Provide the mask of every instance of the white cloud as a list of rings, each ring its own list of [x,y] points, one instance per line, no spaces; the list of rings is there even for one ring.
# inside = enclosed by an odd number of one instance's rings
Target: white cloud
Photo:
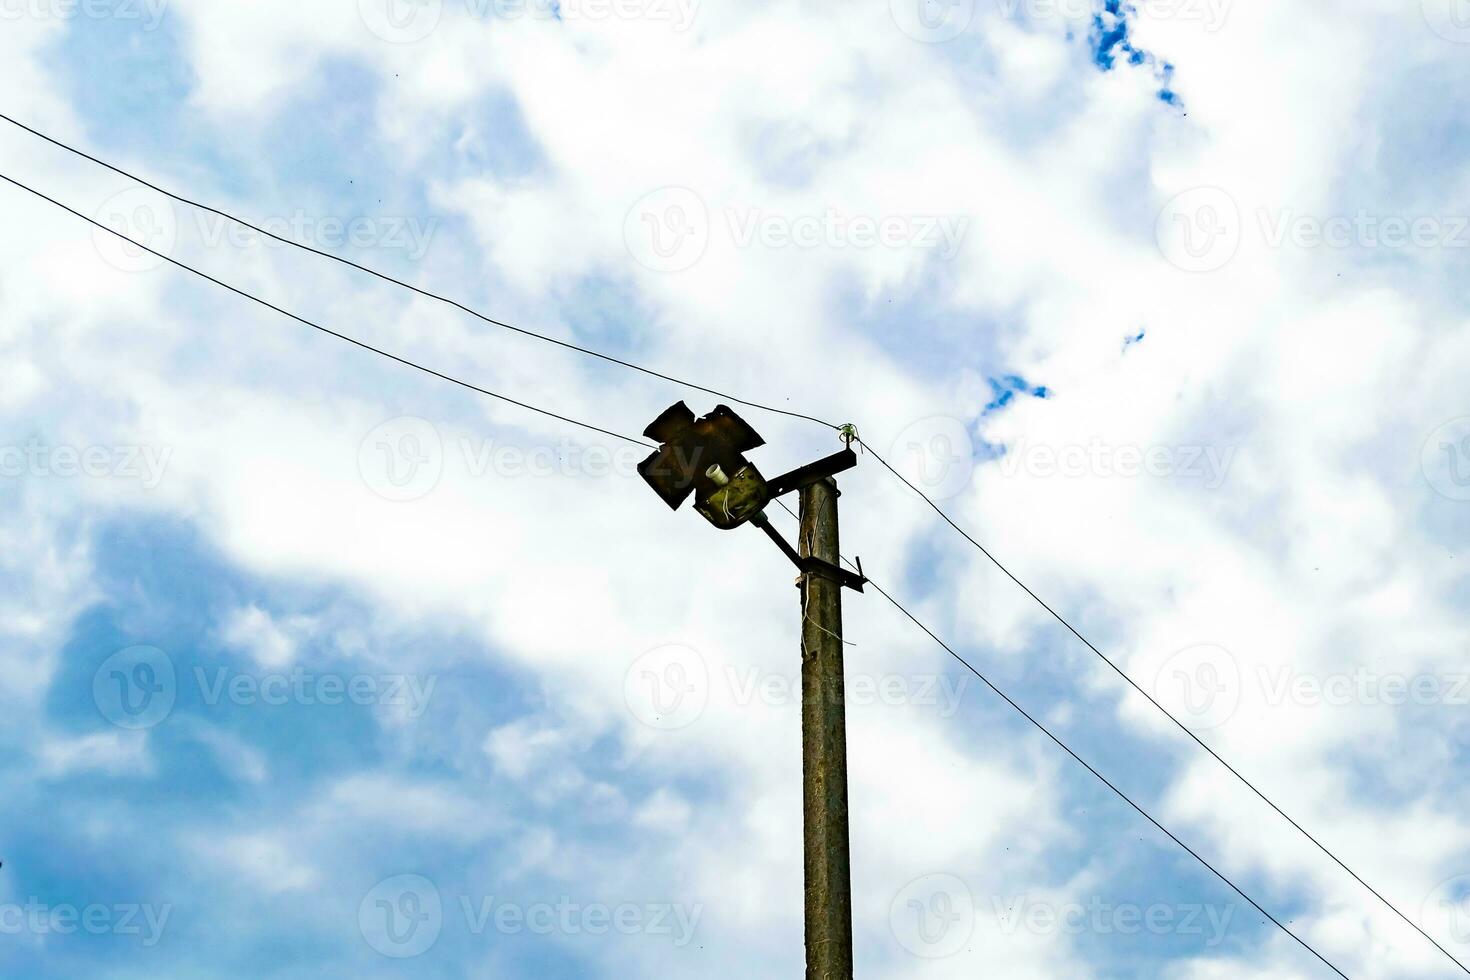
[[[286,835],[279,832],[260,831],[244,834],[199,836],[193,842],[192,849],[203,861],[227,872],[238,882],[265,896],[273,896],[310,889],[320,881],[319,872],[297,844]]]
[[[1385,208],[1380,183],[1419,182],[1431,208],[1454,211],[1454,156],[1395,167],[1382,136],[1399,114],[1439,126],[1443,102],[1385,105],[1374,95],[1385,77],[1451,77],[1464,51],[1435,37],[1406,5],[1233,5],[1217,31],[1167,17],[1144,20],[1137,43],[1174,61],[1188,116],[1161,107],[1147,72],[1094,73],[1057,24],[1019,25],[988,12],[963,39],[929,46],[901,35],[881,5],[842,13],[792,2],[765,11],[704,9],[683,35],[651,23],[470,25],[457,15],[419,45],[380,45],[351,12],[280,3],[181,6],[194,71],[193,119],[238,133],[241,147],[333,57],[355,58],[381,81],[372,123],[399,156],[382,166],[467,225],[463,265],[491,279],[483,293],[548,329],[592,331],[557,305],[585,277],[605,277],[633,290],[637,357],[725,388],[858,422],[880,452],[915,420],[949,411],[993,444],[1230,451],[1220,484],[1086,468],[1074,477],[984,463],[951,510],[1147,688],[1178,649],[1209,642],[1229,650],[1243,677],[1238,712],[1203,737],[1406,906],[1462,864],[1467,844],[1454,819],[1463,789],[1414,764],[1364,777],[1406,755],[1453,759],[1452,732],[1419,733],[1393,705],[1273,703],[1261,672],[1452,671],[1466,622],[1442,527],[1464,524],[1420,475],[1423,442],[1464,408],[1467,345],[1455,263],[1436,251],[1273,247],[1262,229],[1285,210],[1318,217]],[[86,562],[57,528],[83,510],[135,508],[184,516],[244,569],[349,588],[403,619],[454,623],[553,693],[560,721],[503,721],[466,733],[505,778],[534,785],[536,804],[565,801],[629,818],[659,837],[662,861],[586,863],[586,882],[696,882],[749,942],[743,962],[792,964],[800,889],[798,725],[793,710],[742,703],[717,683],[703,715],[679,733],[648,729],[624,704],[624,673],[645,650],[676,641],[698,650],[716,679],[731,665],[784,674],[796,669],[789,567],[754,532],[717,536],[687,512],[671,518],[635,479],[474,472],[461,448],[488,436],[536,447],[559,443],[558,425],[450,392],[162,272],[125,274],[104,264],[83,225],[4,190],[22,238],[2,237],[0,414],[69,439],[172,447],[168,475],[157,489],[68,484],[3,535],[36,559],[26,576],[33,596],[77,596]],[[1043,879],[1048,849],[1075,831],[1058,770],[974,719],[967,699],[964,725],[902,710],[852,714],[852,774],[860,931],[890,954],[885,921],[896,885],[937,868],[976,876],[1011,843],[1026,842],[1008,872]],[[636,378],[614,377],[290,254],[230,256],[183,236],[183,252],[287,304],[506,392],[632,432],[678,394]],[[911,561],[937,568],[922,610],[1009,668],[1046,661],[1105,707],[1097,717],[1172,746],[1181,737],[1083,654],[994,570],[868,464],[845,479],[845,542],[896,592]],[[1207,759],[1184,765],[1164,791],[1169,822],[1274,893],[1288,887],[1308,905],[1292,920],[1351,975],[1393,977],[1431,968],[1433,954]],[[756,207],[781,217],[957,215],[969,222],[954,262],[905,249],[742,247],[729,233],[728,214]],[[453,789],[355,776],[324,794],[318,809],[467,840],[479,805]],[[668,274],[637,265],[623,240],[629,207],[665,185],[693,188],[712,215],[709,248],[690,270]],[[1239,211],[1239,255],[1213,274],[1168,266],[1153,237],[1160,207],[1198,185],[1224,188]],[[442,480],[415,502],[384,500],[359,469],[361,443],[385,418],[425,416],[441,441]],[[512,98],[544,163],[528,177],[496,173],[465,152],[466,118],[491,97]],[[262,889],[304,889],[320,879],[278,838],[250,834],[206,853]],[[123,186],[6,133],[7,164],[91,211]],[[847,605],[860,657],[943,659],[867,597]],[[299,659],[298,630],[248,605],[223,625],[224,637],[270,667]],[[627,747],[623,764],[658,782],[702,775],[721,788],[714,800],[670,789],[633,793],[584,758],[600,733]],[[118,737],[51,744],[39,756],[54,773],[132,764]],[[772,473],[834,447],[805,430],[750,413],[771,442],[759,459]],[[1004,943],[1006,977],[1076,973],[1068,949],[1020,935]],[[977,422],[986,372],[1017,371],[1057,392]],[[1204,956],[1179,975],[1297,977],[1270,958],[1295,954],[1278,939],[1245,963]],[[48,89],[34,53],[46,39],[30,27],[5,72],[17,92]],[[0,625],[43,646],[57,627],[33,600],[8,611]],[[967,975],[968,961],[923,966],[900,955],[881,958],[884,975]],[[4,683],[36,693],[55,666],[54,651]],[[551,846],[578,848],[564,831],[533,836],[546,866],[569,867]],[[901,337],[864,329],[891,300],[904,308]],[[26,108],[68,136],[80,131],[52,99]],[[182,159],[150,161],[150,173],[190,172]],[[1400,779],[1390,800],[1361,788]]]
[[[221,626],[221,637],[226,644],[247,651],[259,666],[267,668],[280,668],[290,664],[296,659],[296,642],[270,615],[256,606],[252,605],[235,610],[227,616]]]
[[[679,794],[662,787],[649,797],[633,814],[633,825],[646,829],[666,833],[679,833],[687,829],[692,815],[692,809],[688,801]]]
[[[37,747],[36,753],[44,778],[59,779],[79,773],[97,771],[116,776],[149,775],[154,771],[154,763],[148,752],[147,734],[130,732],[104,732],[73,738],[52,737],[44,739]]]
[[[506,824],[508,814],[491,802],[468,797],[451,785],[439,785],[425,781],[408,781],[385,774],[366,774],[342,779],[333,784],[314,805],[313,813],[323,827],[346,817],[365,825],[402,832],[442,836],[452,840],[478,841],[497,832]]]

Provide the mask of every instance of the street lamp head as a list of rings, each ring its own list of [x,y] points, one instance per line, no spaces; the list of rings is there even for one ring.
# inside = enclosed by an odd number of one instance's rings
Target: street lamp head
[[[697,418],[682,400],[665,411],[645,430],[644,435],[659,442],[661,447],[639,465],[639,474],[672,509],[677,509],[692,493],[697,511],[718,528],[735,529],[761,511],[769,499],[769,489],[757,468],[743,454],[765,444],[760,435],[729,408],[721,404],[705,417]]]

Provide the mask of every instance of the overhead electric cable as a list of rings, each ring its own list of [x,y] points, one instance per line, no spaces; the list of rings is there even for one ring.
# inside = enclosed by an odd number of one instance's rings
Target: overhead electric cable
[[[1335,973],[1347,980],[1347,976],[1323,955],[1267,910],[1233,881],[1166,827],[1064,742],[1045,725],[1003,691],[869,576],[865,574],[866,584],[872,586],[891,604],[1007,704],[1155,827],[1243,898],[1258,911]],[[796,520],[800,519],[779,497],[776,503]],[[858,566],[844,557],[843,561],[858,572]]]
[[[1348,980],[1347,975],[1304,939],[1273,915],[1229,878],[1166,827],[1079,755],[1048,728],[1011,698],[950,647],[878,584],[869,579],[869,583],[886,599],[1002,699],[1120,798],[1283,931],[1340,977]]]
[[[279,242],[342,264],[422,296],[448,305],[491,325],[593,357],[675,384],[764,411],[813,422],[836,430],[839,426],[811,415],[745,399],[602,352],[493,318],[459,301],[417,286],[346,258],[279,235],[222,210],[181,195],[36,129],[0,112],[0,119],[66,151],[87,160],[182,204],[210,213]]]
[[[311,321],[145,245],[43,193],[4,174],[0,174],[1,179],[41,199],[138,248],[211,283],[313,329],[419,371],[479,393],[545,416],[650,449],[657,449],[652,444],[509,397],[436,370]]]
[[[682,386],[757,409],[820,424],[841,431],[843,427],[811,415],[748,400],[585,347],[498,320],[446,296],[419,287],[350,260],[279,235],[216,208],[175,193],[0,112],[0,119],[60,148],[125,177],[181,203],[215,215],[287,245],[335,261],[425,297],[442,302],[490,324],[649,375]],[[941,518],[979,550],[1026,593],[1195,742],[1371,894],[1470,976],[1470,969],[1281,808],[1160,703],[1005,566],[920,489],[916,487],[860,438],[857,442],[910,489],[919,495]],[[40,197],[162,259],[303,324],[426,373],[529,410],[638,445],[653,448],[649,443],[551,412],[478,387],[321,326],[297,316],[148,247],[43,194],[5,176],[7,181]]]
[[[1470,975],[1470,969],[1356,872],[1266,795],[1251,781],[1221,756],[1108,657],[1067,620],[1017,576],[989,550],[954,520],[931,498],[911,482],[868,445],[859,439],[865,450],[902,483],[919,496],[949,525],[980,552],[1129,685],[1142,695],[1192,740],[1342,869],[1464,972]]]

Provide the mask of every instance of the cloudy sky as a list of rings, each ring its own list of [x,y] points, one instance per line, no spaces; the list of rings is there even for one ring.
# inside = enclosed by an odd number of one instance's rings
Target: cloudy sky
[[[1449,951],[1470,963],[1470,633],[1470,396],[1470,4],[1462,0],[894,0],[890,3],[434,0],[0,0],[0,112],[159,184],[515,324],[765,404],[858,427],[863,437],[1185,724]],[[802,968],[799,644],[794,571],[762,535],[668,512],[634,473],[642,448],[452,386],[324,335],[167,264],[8,182],[0,189],[0,974],[42,978],[795,976]],[[1317,978],[1332,971],[1076,765],[873,591],[845,598],[857,972],[871,978]],[[869,456],[842,480],[843,549],[967,659],[1347,976],[1385,979],[1459,976],[1453,963],[1255,797]],[[1,122],[0,172],[143,244],[319,324],[550,411],[631,437],[679,398],[705,413],[717,398],[525,337],[186,206]],[[739,407],[769,443],[752,457],[770,475],[840,448],[834,431],[796,417]]]

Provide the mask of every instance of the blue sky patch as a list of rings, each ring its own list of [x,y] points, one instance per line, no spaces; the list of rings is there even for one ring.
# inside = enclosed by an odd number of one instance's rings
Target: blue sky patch
[[[1153,71],[1160,84],[1158,99],[1171,106],[1182,107],[1182,100],[1172,86],[1174,65],[1132,43],[1130,17],[1136,14],[1136,8],[1122,0],[1104,0],[1102,7],[1094,14],[1089,40],[1093,61],[1104,72],[1115,70],[1120,60],[1131,66],[1148,68]]]
[[[1044,400],[1053,396],[1052,390],[1044,386],[1034,385],[1017,375],[1007,375],[998,378],[994,377],[987,379],[993,395],[992,400],[985,406],[982,414],[987,415],[1000,411],[1012,403],[1019,394]]]

